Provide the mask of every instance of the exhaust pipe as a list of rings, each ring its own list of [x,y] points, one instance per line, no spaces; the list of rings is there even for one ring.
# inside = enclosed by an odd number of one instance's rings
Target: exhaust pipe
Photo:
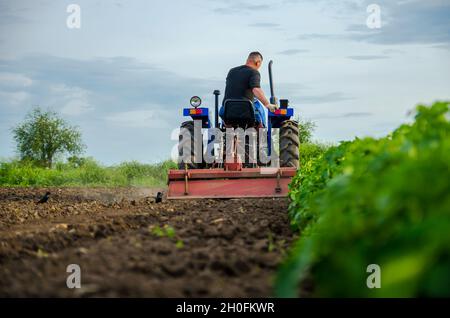
[[[277,100],[274,93],[273,79],[272,70],[272,66],[273,62],[271,59],[268,65],[269,76],[270,92],[271,96],[270,97],[270,103],[273,104],[277,104]]]
[[[219,99],[220,91],[218,90],[214,90],[213,94],[215,95],[215,128],[219,128]]]

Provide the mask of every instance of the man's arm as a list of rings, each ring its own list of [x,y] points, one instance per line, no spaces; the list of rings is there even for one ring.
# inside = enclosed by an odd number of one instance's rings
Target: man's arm
[[[256,87],[252,89],[252,91],[255,96],[255,97],[259,99],[263,105],[267,107],[267,106],[269,103],[269,102],[265,96],[265,95],[262,89],[258,87]]]
[[[277,105],[270,104],[270,103],[265,96],[264,92],[263,91],[260,87],[260,74],[259,72],[255,70],[252,75],[249,79],[249,86],[252,90],[253,93],[262,103],[268,110],[272,112],[279,108]]]
[[[279,109],[277,105],[270,104],[263,91],[260,87],[254,87],[252,90],[253,93],[258,100],[260,100],[263,105],[271,111],[273,112],[275,109]]]

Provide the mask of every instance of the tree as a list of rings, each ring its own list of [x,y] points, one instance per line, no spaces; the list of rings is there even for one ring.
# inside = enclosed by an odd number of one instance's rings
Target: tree
[[[85,147],[81,140],[81,133],[77,127],[71,126],[59,116],[56,112],[50,111],[44,111],[37,107],[32,110],[28,113],[24,122],[12,129],[13,137],[17,144],[17,150],[22,160],[30,160],[40,165],[51,168],[55,156],[67,154],[76,155],[82,153]]]
[[[313,133],[316,127],[316,125],[313,121],[304,119],[302,120],[298,120],[299,129],[299,133],[300,143],[303,144],[307,143],[311,143]]]

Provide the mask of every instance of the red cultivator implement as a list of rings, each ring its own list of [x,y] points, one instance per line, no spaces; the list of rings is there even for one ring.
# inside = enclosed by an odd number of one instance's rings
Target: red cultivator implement
[[[287,195],[288,191],[288,185],[291,179],[296,173],[296,168],[291,168],[285,167],[269,172],[262,172],[260,168],[245,168],[240,171],[226,171],[222,169],[205,169],[183,170],[171,170],[169,173],[169,187],[168,198],[173,199],[196,198],[239,198],[244,197],[248,198],[267,197],[283,197]]]
[[[288,100],[280,100],[280,108],[274,112],[269,112],[267,128],[264,122],[257,122],[255,115],[255,108],[262,107],[257,99],[253,102],[246,100],[225,100],[223,108],[223,121],[219,126],[219,91],[214,91],[215,99],[215,127],[211,127],[208,108],[200,107],[201,101],[198,97],[191,98],[191,104],[194,108],[184,108],[183,115],[192,117],[191,121],[184,122],[181,126],[179,145],[179,170],[169,170],[168,183],[168,199],[233,198],[284,197],[288,194],[288,185],[298,169],[299,153],[298,123],[290,119],[293,115],[293,109],[288,107]],[[276,155],[272,140],[272,128],[279,128],[279,156]],[[271,66],[272,60],[269,64],[269,74],[271,93],[271,103],[277,103],[274,96]],[[207,145],[204,151],[202,130],[207,132]]]

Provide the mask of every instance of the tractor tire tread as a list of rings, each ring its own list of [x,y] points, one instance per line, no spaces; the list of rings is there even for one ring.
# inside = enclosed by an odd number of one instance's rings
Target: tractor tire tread
[[[280,167],[293,167],[298,168],[299,164],[299,144],[300,146],[299,138],[299,134],[298,123],[293,120],[288,120],[283,123],[280,129]]]

